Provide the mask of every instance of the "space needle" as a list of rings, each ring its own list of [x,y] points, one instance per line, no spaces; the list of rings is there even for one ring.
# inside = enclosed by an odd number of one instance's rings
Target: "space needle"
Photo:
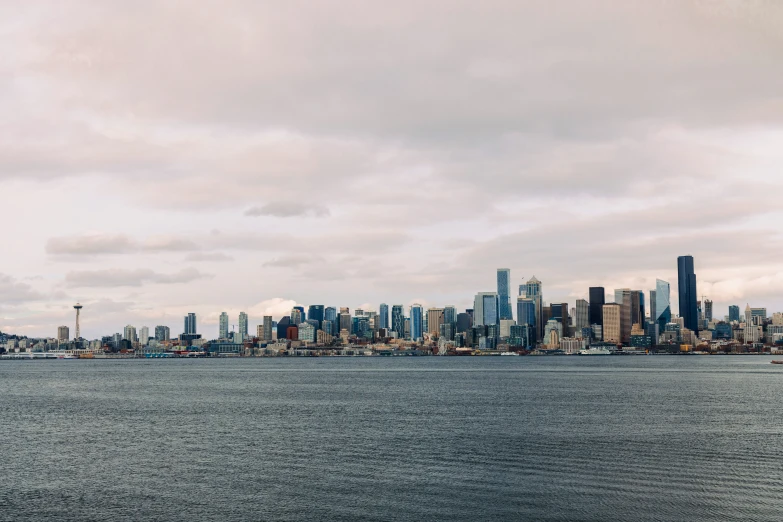
[[[77,303],[77,304],[73,306],[76,311],[76,324],[75,335],[74,340],[77,340],[81,338],[80,333],[80,311],[83,307],[81,304]]]

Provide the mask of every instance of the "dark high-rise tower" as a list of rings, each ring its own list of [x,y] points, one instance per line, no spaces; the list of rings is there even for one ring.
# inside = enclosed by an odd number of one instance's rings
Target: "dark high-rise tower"
[[[589,287],[589,321],[591,325],[596,324],[603,325],[603,307],[605,303],[605,287]]]
[[[498,310],[500,320],[506,319],[510,320],[513,319],[512,310],[510,300],[510,269],[502,268],[497,270],[497,283],[498,303],[499,308]]]
[[[698,320],[696,275],[694,269],[694,261],[692,256],[680,256],[678,259],[678,280],[679,302],[679,315],[683,318],[684,326],[698,334]]]

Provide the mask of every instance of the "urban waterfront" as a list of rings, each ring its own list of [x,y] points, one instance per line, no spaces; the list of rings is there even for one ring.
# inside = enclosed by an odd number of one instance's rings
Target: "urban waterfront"
[[[0,494],[0,520],[510,520],[735,520],[778,521],[783,515],[783,471],[779,464],[781,428],[778,398],[783,390],[783,368],[770,364],[773,356],[735,357],[658,356],[654,357],[281,358],[134,360],[26,361],[0,365],[0,389],[5,401],[0,418],[5,486]]]

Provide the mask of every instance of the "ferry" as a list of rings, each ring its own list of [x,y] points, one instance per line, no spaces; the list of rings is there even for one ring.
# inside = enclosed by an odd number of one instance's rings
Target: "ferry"
[[[519,354],[515,352],[503,352],[499,355],[504,356],[519,356]]]
[[[783,364],[783,360],[773,360],[772,362],[771,360],[771,364],[776,364],[780,365]]]
[[[590,347],[592,348],[583,349],[578,352],[579,355],[610,355],[613,353],[606,348],[600,347]]]

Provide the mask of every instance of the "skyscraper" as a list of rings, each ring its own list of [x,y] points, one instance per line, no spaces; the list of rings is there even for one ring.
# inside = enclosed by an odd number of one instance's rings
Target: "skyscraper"
[[[293,325],[298,325],[304,321],[304,316],[303,307],[293,307],[290,314],[290,320]]]
[[[403,305],[392,305],[391,322],[392,320],[391,327],[392,331],[396,332],[398,340],[405,338],[405,322],[403,310]]]
[[[271,341],[273,337],[272,326],[273,321],[272,316],[263,316],[263,340],[267,341]]]
[[[615,303],[620,305],[620,336],[618,341],[624,343],[629,343],[632,324],[632,290],[625,288],[627,289],[615,289]],[[604,328],[604,334],[606,334],[606,330]]]
[[[740,307],[737,305],[730,305],[729,308],[729,322],[740,322]]]
[[[136,329],[133,325],[128,325],[124,328],[123,339],[131,342],[132,343],[137,341],[137,336]]]
[[[150,337],[149,332],[149,328],[145,326],[144,326],[140,329],[139,334],[139,342],[141,346],[147,346],[149,343],[149,339]]]
[[[513,319],[513,314],[510,299],[510,269],[502,268],[497,270],[497,287],[499,320],[508,320]]]
[[[309,320],[313,320],[317,321],[317,328],[318,330],[322,329],[322,324],[325,318],[325,309],[324,305],[311,305],[308,307],[307,318]]]
[[[589,290],[590,314],[589,319],[591,325],[595,324],[599,325],[603,325],[603,306],[605,303],[605,287],[590,287]]]
[[[478,326],[499,325],[498,302],[498,295],[494,292],[480,292],[475,296],[474,303],[474,326]]]
[[[697,290],[696,275],[694,269],[694,260],[692,256],[688,255],[678,257],[678,280],[679,302],[679,315],[683,318],[685,327],[691,330],[698,336],[698,327]]]
[[[379,307],[379,315],[378,328],[387,329],[389,328],[389,308],[387,304],[381,303]]]
[[[712,321],[713,319],[713,301],[709,299],[705,299],[704,302],[704,311],[705,319],[708,323]]]
[[[655,297],[656,301],[655,306],[656,316],[651,319],[659,325],[658,332],[664,332],[667,324],[671,322],[670,293],[670,284],[657,278],[656,283]]]
[[[156,341],[162,342],[170,340],[170,327],[166,326],[159,325],[155,327],[155,337]]]
[[[536,315],[536,299],[532,297],[520,297],[517,298],[517,321],[520,326],[527,325],[534,328],[535,332],[537,316]]]
[[[650,290],[649,294],[650,296],[650,307],[649,309],[650,313],[649,315],[651,323],[656,323],[657,312],[656,303],[656,290]]]
[[[243,341],[248,338],[248,316],[244,311],[239,313],[238,323],[239,331],[238,329],[239,338]]]
[[[61,326],[59,327],[58,328],[58,333],[57,338],[59,342],[64,343],[69,341],[70,340],[69,331],[69,327],[65,326]]]
[[[221,312],[219,320],[219,334],[218,339],[228,339],[229,331],[229,315],[225,312]]]
[[[535,301],[536,319],[535,318],[536,338],[537,342],[543,339],[544,320],[543,322],[543,299],[542,282],[534,276],[526,283],[526,297],[531,298]]]
[[[303,306],[296,306],[293,308],[298,309],[301,315],[301,321],[304,322],[306,318],[307,318],[305,314],[305,310]]]
[[[430,308],[427,312],[427,329],[428,333],[432,336],[438,336],[440,332],[441,325],[445,324],[444,323],[444,309],[440,308]]]
[[[184,320],[184,332],[186,335],[193,334],[195,335],[197,332],[197,321],[195,313],[188,313]]]
[[[584,299],[580,299],[576,301],[574,324],[577,331],[590,326],[589,317],[589,311],[590,306],[588,302]]]
[[[423,336],[423,310],[421,304],[413,304],[410,309],[410,337],[415,341],[421,339]]]
[[[454,325],[455,329],[454,330],[456,333],[456,327],[457,317],[456,308],[452,305],[448,305],[444,307],[444,316],[443,320],[444,324],[449,324]]]
[[[603,313],[602,328],[603,336],[603,340],[607,342],[620,343],[622,335],[621,328],[622,319],[621,316],[622,312],[621,310],[622,306],[618,303],[609,303],[602,306]]]

